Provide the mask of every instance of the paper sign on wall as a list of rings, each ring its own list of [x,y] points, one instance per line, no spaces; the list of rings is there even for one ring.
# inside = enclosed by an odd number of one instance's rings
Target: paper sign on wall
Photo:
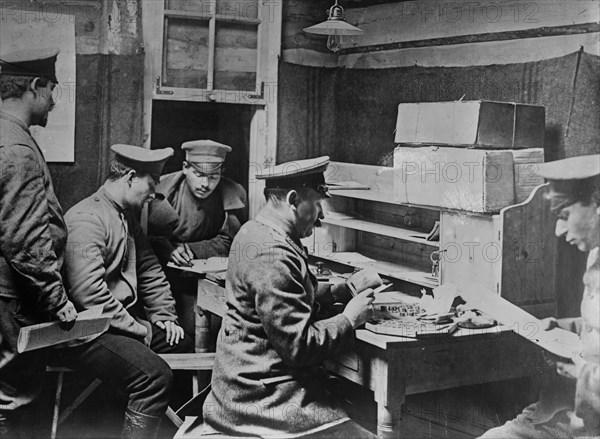
[[[56,105],[50,114],[46,128],[32,126],[31,131],[48,162],[74,162],[75,104],[76,69],[75,64],[75,18],[68,8],[49,8],[47,3],[15,2],[0,2],[1,10],[0,43],[0,55],[23,49],[56,47],[60,49],[56,65],[56,73],[59,83],[56,87],[53,95]]]

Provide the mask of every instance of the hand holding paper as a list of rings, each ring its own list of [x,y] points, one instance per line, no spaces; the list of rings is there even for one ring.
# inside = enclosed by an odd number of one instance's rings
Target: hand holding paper
[[[348,287],[352,295],[355,296],[368,288],[375,288],[379,286],[383,283],[378,273],[372,268],[367,267],[353,274],[350,277],[347,282]]]
[[[19,353],[58,345],[81,338],[85,338],[103,333],[108,328],[111,318],[110,316],[102,316],[103,306],[99,305],[88,309],[79,313],[72,327],[68,330],[62,329],[63,322],[49,322],[23,327],[20,330],[17,345],[17,350]]]

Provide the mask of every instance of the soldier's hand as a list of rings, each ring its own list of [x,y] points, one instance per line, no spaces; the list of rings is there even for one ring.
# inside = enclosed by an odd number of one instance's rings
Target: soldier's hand
[[[354,328],[356,328],[374,317],[374,308],[372,303],[374,299],[374,289],[368,288],[350,300],[344,309],[343,313],[348,319]]]
[[[375,288],[379,286],[383,283],[378,273],[373,269],[367,267],[351,275],[347,282],[348,287],[353,296],[355,296],[361,292],[369,288]]]
[[[560,361],[556,363],[556,369],[558,374],[571,379],[577,380],[581,376],[581,371],[585,364],[585,360],[578,354],[571,358],[572,363],[564,362]]]
[[[60,327],[65,330],[70,330],[74,326],[77,316],[77,312],[72,302],[68,300],[61,308],[55,311],[54,315],[61,323]]]
[[[192,265],[192,261],[193,255],[185,243],[179,243],[176,248],[171,254],[169,260],[177,265],[182,266],[188,266],[188,267]]]
[[[169,321],[160,321],[155,324],[162,329],[166,332],[165,337],[167,343],[172,346],[179,343],[183,339],[184,335],[184,331],[180,326],[173,322]]]
[[[550,318],[545,318],[540,320],[540,329],[546,331],[556,328],[558,325],[557,319],[553,317],[548,317]]]

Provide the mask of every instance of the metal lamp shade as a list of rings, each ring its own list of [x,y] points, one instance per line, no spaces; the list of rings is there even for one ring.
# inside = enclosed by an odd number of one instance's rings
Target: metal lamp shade
[[[303,29],[304,32],[315,34],[324,35],[358,35],[363,34],[363,30],[351,25],[342,19],[329,19],[326,21]]]

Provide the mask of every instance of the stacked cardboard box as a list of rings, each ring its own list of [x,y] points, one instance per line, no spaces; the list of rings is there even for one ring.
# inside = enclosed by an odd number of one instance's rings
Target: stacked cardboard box
[[[543,107],[510,103],[478,101],[399,104],[395,141],[399,144],[394,153],[394,189],[396,198],[400,202],[480,212],[496,212],[509,205],[524,201],[535,186],[543,183],[543,179],[536,174],[536,164],[543,162],[543,148],[545,119]]]

